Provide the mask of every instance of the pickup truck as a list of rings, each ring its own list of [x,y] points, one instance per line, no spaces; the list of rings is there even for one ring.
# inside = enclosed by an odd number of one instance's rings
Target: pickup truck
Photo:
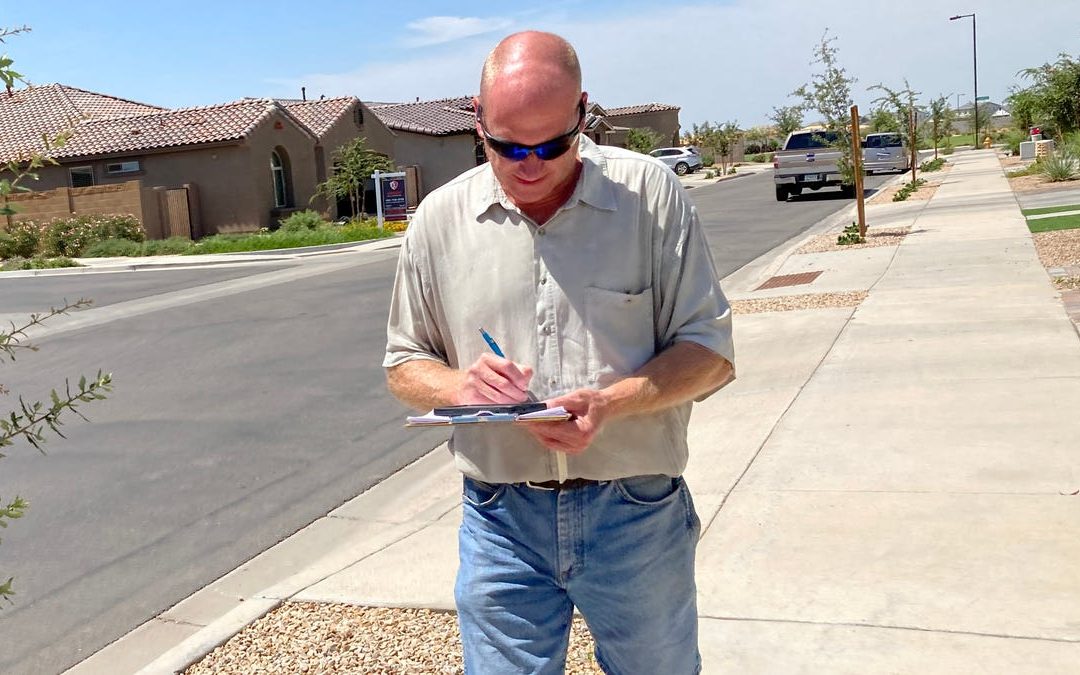
[[[838,186],[846,197],[854,197],[854,186],[843,184],[837,163],[843,153],[835,147],[839,141],[836,132],[820,131],[798,131],[790,133],[782,150],[776,153],[774,159],[774,179],[777,201],[786,201],[789,196],[799,195],[805,189],[817,190],[825,187]]]

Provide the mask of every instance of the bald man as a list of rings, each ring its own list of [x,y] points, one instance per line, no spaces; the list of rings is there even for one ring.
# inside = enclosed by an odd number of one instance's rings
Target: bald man
[[[581,611],[595,640],[597,661],[607,673],[680,675],[699,672],[694,559],[700,524],[682,474],[688,458],[686,434],[691,405],[734,379],[730,313],[695,211],[674,174],[655,159],[622,149],[598,146],[582,134],[588,103],[575,50],[563,39],[548,33],[526,32],[508,36],[488,55],[475,105],[477,136],[484,141],[488,161],[430,194],[421,204],[403,241],[390,312],[385,365],[391,392],[420,411],[451,404],[513,403],[538,398],[573,413],[568,422],[455,426],[450,446],[463,477],[463,517],[459,537],[460,564],[455,592],[467,674],[563,673],[573,609]],[[482,325],[497,340],[506,357],[492,353],[477,330]]]

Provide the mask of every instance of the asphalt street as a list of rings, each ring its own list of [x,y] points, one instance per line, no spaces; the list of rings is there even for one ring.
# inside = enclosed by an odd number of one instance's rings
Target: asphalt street
[[[297,266],[279,264],[193,270],[166,270],[0,280],[0,315],[27,313],[79,297],[93,298],[96,306],[126,307],[171,292],[181,300],[154,311],[135,312],[99,326],[44,337],[38,353],[25,353],[3,369],[0,382],[29,398],[44,398],[67,377],[111,370],[116,391],[105,401],[86,406],[90,425],[70,416],[64,430],[69,438],[49,440],[45,456],[22,444],[9,448],[0,473],[0,500],[19,494],[32,502],[28,516],[5,530],[0,548],[0,575],[15,577],[15,602],[0,611],[0,635],[4,636],[0,673],[58,673],[328,512],[442,442],[446,432],[401,429],[405,409],[386,393],[381,366],[386,311],[397,250],[304,260],[312,274],[280,283]],[[722,277],[851,203],[830,190],[780,203],[774,200],[771,177],[766,174],[691,189]],[[182,300],[184,292],[251,279],[266,283],[211,299]],[[868,187],[886,179],[869,178]]]

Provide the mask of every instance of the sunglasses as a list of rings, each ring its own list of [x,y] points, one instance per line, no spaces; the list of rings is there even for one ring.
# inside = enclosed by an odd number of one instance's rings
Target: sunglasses
[[[486,144],[499,155],[514,162],[524,161],[531,153],[541,160],[553,160],[565,154],[573,145],[578,135],[586,113],[584,103],[579,101],[579,119],[573,128],[564,134],[544,142],[534,145],[526,145],[497,138],[489,133],[483,120],[482,107],[477,107],[477,118],[484,133]]]

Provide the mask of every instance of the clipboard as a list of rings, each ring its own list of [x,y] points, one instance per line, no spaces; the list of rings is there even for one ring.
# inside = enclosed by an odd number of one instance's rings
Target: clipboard
[[[426,415],[407,417],[405,427],[449,426],[473,424],[549,422],[570,420],[572,416],[563,406],[548,408],[543,402],[535,403],[528,402],[516,404],[487,404],[443,407],[434,409]]]

